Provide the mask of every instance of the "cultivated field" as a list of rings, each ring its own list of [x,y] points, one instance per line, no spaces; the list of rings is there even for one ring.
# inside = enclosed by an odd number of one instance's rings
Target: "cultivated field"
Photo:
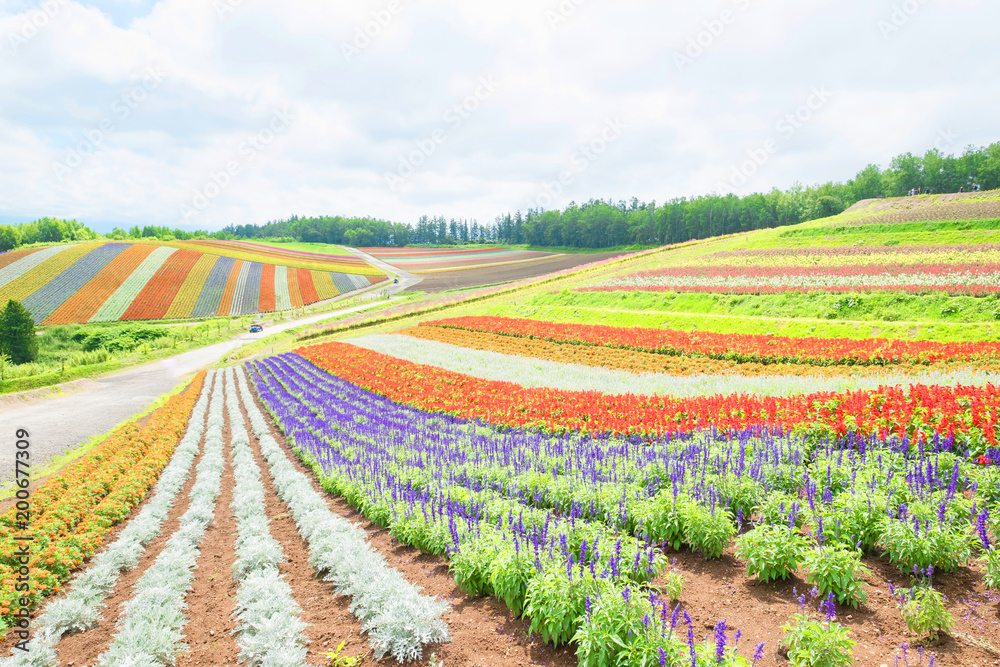
[[[13,627],[20,612],[18,537],[37,536],[30,564],[31,650],[9,664],[298,664],[573,665],[1000,665],[1000,331],[999,264],[991,217],[936,216],[923,210],[968,203],[912,198],[864,204],[836,218],[604,259],[543,277],[403,305],[296,335],[260,357],[198,375],[187,390],[33,491],[31,525],[21,525],[14,506],[2,517],[4,622]],[[452,269],[464,258],[406,259]],[[14,626],[4,638],[8,648],[20,639]]]
[[[28,249],[0,254],[0,304],[12,299],[22,302],[39,325],[234,316],[295,309],[367,287],[387,279],[379,271],[353,256],[331,256],[279,250],[247,243],[220,241],[183,241],[179,242],[131,243],[102,242]]]

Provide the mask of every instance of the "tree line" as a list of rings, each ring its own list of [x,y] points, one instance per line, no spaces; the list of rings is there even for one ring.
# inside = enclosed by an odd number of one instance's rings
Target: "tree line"
[[[473,243],[600,248],[628,245],[661,245],[738,232],[791,225],[840,213],[858,201],[872,198],[905,196],[912,188],[930,189],[934,194],[970,190],[975,183],[985,190],[1000,188],[1000,142],[984,147],[968,147],[959,157],[933,149],[920,156],[908,153],[895,157],[886,169],[870,164],[846,182],[832,182],[806,187],[798,183],[787,189],[739,196],[733,194],[675,198],[660,204],[633,199],[617,202],[594,199],[582,204],[572,202],[563,210],[532,209],[499,215],[491,223],[422,215],[415,225],[366,217],[296,217],[259,224],[230,225],[218,232],[192,231],[150,225],[124,230],[116,227],[108,236],[101,236],[76,221],[46,218],[16,226],[0,225],[0,252],[38,242],[81,241],[105,238],[116,240],[143,239],[182,240],[206,238],[302,241],[359,247]]]

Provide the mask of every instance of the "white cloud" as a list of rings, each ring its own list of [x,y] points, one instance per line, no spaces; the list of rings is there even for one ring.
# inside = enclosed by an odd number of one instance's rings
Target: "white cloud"
[[[748,189],[848,178],[871,161],[883,164],[900,151],[924,152],[947,130],[961,137],[951,150],[998,140],[982,110],[997,107],[1000,91],[982,78],[1000,65],[991,37],[1000,7],[984,0],[926,0],[887,36],[880,26],[903,0],[817,0],[714,0],[700,4],[627,0],[612,4],[588,0],[516,0],[488,3],[429,0],[306,1],[220,0],[232,9],[220,16],[215,3],[201,0],[115,0],[89,5],[69,0],[48,0],[48,15],[39,3],[0,1],[0,216],[9,219],[61,214],[97,223],[161,223],[217,228],[232,222],[260,222],[293,214],[371,215],[410,221],[425,213],[485,220],[524,205],[613,117],[628,118],[628,129],[566,189],[557,205],[598,197],[663,199],[709,193],[807,99],[811,87],[824,85],[836,93],[752,176]],[[403,186],[391,191],[384,177],[438,128],[446,135]],[[249,160],[240,147],[267,127],[275,109],[292,109],[294,120]],[[198,214],[184,218],[183,208],[234,160],[240,168]],[[113,122],[99,146],[60,179],[56,169],[107,120]],[[447,110],[474,94],[482,76],[501,84],[453,125]],[[162,81],[134,100],[150,67],[165,74]],[[691,62],[680,70],[675,61],[694,39],[703,44]],[[357,50],[345,58],[345,43]]]

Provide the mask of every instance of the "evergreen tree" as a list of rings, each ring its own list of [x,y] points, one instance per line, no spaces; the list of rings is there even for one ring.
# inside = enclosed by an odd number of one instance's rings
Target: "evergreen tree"
[[[34,361],[38,355],[38,342],[36,337],[34,320],[30,312],[20,303],[11,299],[0,314],[0,354],[7,354],[15,365]]]

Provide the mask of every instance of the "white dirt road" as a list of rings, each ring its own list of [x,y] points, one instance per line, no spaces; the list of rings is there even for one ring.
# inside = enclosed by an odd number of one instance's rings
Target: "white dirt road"
[[[0,396],[0,484],[5,484],[13,478],[17,429],[27,429],[30,434],[31,466],[37,471],[48,461],[111,429],[117,424],[134,416],[161,395],[171,390],[194,373],[216,362],[243,345],[281,331],[371,307],[383,302],[379,301],[352,308],[308,317],[268,327],[264,332],[256,334],[245,333],[234,339],[103,377],[77,381],[45,390]],[[403,289],[402,280],[394,288]]]

